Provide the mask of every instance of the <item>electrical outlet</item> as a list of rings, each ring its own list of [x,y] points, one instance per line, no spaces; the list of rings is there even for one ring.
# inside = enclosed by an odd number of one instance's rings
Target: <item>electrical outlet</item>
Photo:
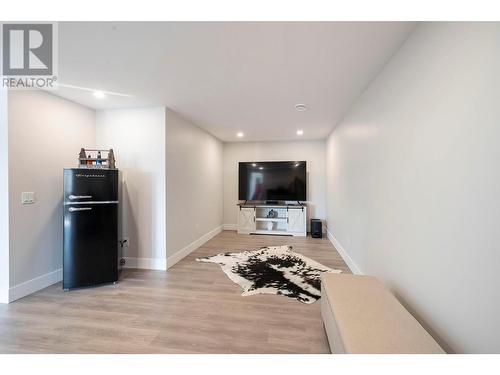
[[[24,204],[31,204],[35,203],[35,193],[33,192],[22,192],[21,197],[21,203]]]

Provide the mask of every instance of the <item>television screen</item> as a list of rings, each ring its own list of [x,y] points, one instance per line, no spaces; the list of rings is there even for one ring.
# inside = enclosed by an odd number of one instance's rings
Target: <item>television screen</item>
[[[288,201],[306,201],[306,161],[281,161],[277,162],[239,162],[239,200],[265,201],[265,200]]]

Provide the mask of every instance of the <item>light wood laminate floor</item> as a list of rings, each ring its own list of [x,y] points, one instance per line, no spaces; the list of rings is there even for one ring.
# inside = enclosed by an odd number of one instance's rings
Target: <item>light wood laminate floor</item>
[[[118,284],[65,292],[59,283],[10,304],[0,306],[0,353],[328,353],[329,349],[320,314],[320,301],[307,305],[283,296],[267,295],[241,296],[241,288],[230,280],[216,264],[196,262],[195,257],[210,255],[223,251],[257,249],[264,246],[290,244],[294,250],[326,265],[350,273],[349,269],[328,240],[294,237],[239,235],[232,231],[224,231],[182,260],[167,271],[158,271],[127,269],[122,272],[121,280]]]

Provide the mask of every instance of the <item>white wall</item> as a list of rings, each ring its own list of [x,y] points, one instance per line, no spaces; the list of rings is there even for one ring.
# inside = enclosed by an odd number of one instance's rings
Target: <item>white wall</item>
[[[0,88],[0,303],[8,303],[9,275],[9,225],[8,220],[9,216],[8,178],[8,105],[7,90]]]
[[[272,161],[307,160],[307,183],[308,217],[326,219],[325,209],[326,205],[325,198],[325,166],[326,144],[324,140],[314,141],[272,142],[237,142],[224,144],[224,225],[229,228],[237,223],[238,184],[238,161]]]
[[[390,286],[401,299],[449,350],[460,352],[500,352],[500,303],[498,296],[500,253],[500,198],[500,146],[500,23],[424,23],[419,26],[406,43],[364,94],[328,139],[327,167],[328,227],[356,264],[366,273],[378,276]]]
[[[165,222],[166,218],[165,199],[166,194],[165,185],[165,109],[161,107],[115,110],[103,110],[97,112],[97,147],[102,148],[113,148],[117,162],[117,168],[122,172],[122,238],[129,238],[129,247],[123,248],[123,254],[129,267],[166,269],[166,249]]]
[[[10,91],[8,101],[9,131],[9,202],[10,230],[10,299],[15,299],[41,287],[61,279],[63,232],[62,220],[63,216],[63,167],[77,166],[80,147],[93,147],[95,142],[95,111],[56,96],[40,91]],[[36,195],[36,204],[21,205],[21,195],[22,191],[33,191]]]
[[[167,109],[166,116],[166,161],[167,183],[167,263],[169,267],[213,235],[220,231],[222,222],[223,193],[222,180],[223,173],[222,169],[223,147],[222,142],[198,127],[190,123],[174,112]]]

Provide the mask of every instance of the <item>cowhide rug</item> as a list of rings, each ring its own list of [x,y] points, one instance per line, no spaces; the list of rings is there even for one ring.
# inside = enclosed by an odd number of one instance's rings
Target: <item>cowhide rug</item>
[[[259,294],[274,294],[286,296],[307,304],[313,303],[319,299],[321,287],[320,280],[321,273],[326,272],[340,273],[340,270],[331,269],[311,259],[292,251],[292,246],[274,246],[262,248],[256,251],[247,251],[236,253],[220,253],[214,256],[198,258],[197,261],[215,263],[220,265],[224,273],[234,282],[240,285],[244,291],[241,296]]]

